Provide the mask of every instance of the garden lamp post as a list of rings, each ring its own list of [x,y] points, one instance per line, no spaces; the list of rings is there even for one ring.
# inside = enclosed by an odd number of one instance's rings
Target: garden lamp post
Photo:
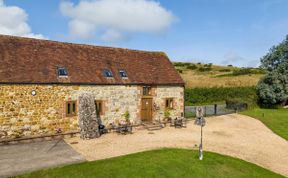
[[[204,118],[204,108],[202,107],[197,107],[196,110],[196,117],[195,124],[201,126],[201,135],[200,142],[199,151],[200,153],[199,160],[202,160],[203,158],[203,127],[204,127],[206,122]]]

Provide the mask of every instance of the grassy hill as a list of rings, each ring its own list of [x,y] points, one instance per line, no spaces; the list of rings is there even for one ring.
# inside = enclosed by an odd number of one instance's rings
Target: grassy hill
[[[266,73],[258,68],[240,68],[232,66],[219,66],[210,64],[192,63],[174,62],[173,64],[182,77],[186,83],[186,88],[201,88],[224,87],[245,87],[256,86],[261,77]]]

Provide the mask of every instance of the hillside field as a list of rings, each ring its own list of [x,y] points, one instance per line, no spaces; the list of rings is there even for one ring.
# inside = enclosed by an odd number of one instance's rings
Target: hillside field
[[[240,68],[232,66],[220,66],[209,64],[203,64],[197,63],[199,64],[192,63],[174,62],[173,64],[184,80],[186,84],[186,88],[200,88],[223,87],[247,87],[256,86],[261,77],[266,73],[258,68]]]

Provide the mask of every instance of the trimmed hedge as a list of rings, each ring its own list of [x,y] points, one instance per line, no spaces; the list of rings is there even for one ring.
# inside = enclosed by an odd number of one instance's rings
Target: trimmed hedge
[[[250,107],[255,106],[257,103],[258,98],[257,100],[256,88],[254,87],[237,87],[233,88],[216,87],[212,88],[201,88],[185,89],[185,105],[187,106],[200,105],[207,104],[224,103],[228,100],[236,100],[247,103],[249,108]]]

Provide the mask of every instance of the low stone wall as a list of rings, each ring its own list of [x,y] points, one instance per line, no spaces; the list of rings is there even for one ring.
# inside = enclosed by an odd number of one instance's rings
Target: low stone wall
[[[66,101],[77,101],[80,94],[88,91],[94,94],[95,100],[99,100],[103,101],[103,115],[101,115],[101,119],[104,124],[108,124],[117,120],[123,119],[123,114],[127,111],[129,112],[131,121],[136,124],[141,122],[140,118],[141,108],[142,86],[134,86],[104,85],[106,86],[72,85],[0,85],[0,138],[13,138],[36,135],[47,134],[55,134],[57,130],[61,130],[62,132],[79,131],[78,119],[78,115],[71,117],[66,117]],[[179,116],[183,113],[184,107],[184,88],[176,86],[158,86],[152,88],[153,103],[159,107],[159,110],[155,110],[153,113],[153,119],[164,119],[165,102],[165,98],[173,98],[175,108],[171,112],[171,117]],[[36,92],[35,96],[32,95],[32,91]]]

